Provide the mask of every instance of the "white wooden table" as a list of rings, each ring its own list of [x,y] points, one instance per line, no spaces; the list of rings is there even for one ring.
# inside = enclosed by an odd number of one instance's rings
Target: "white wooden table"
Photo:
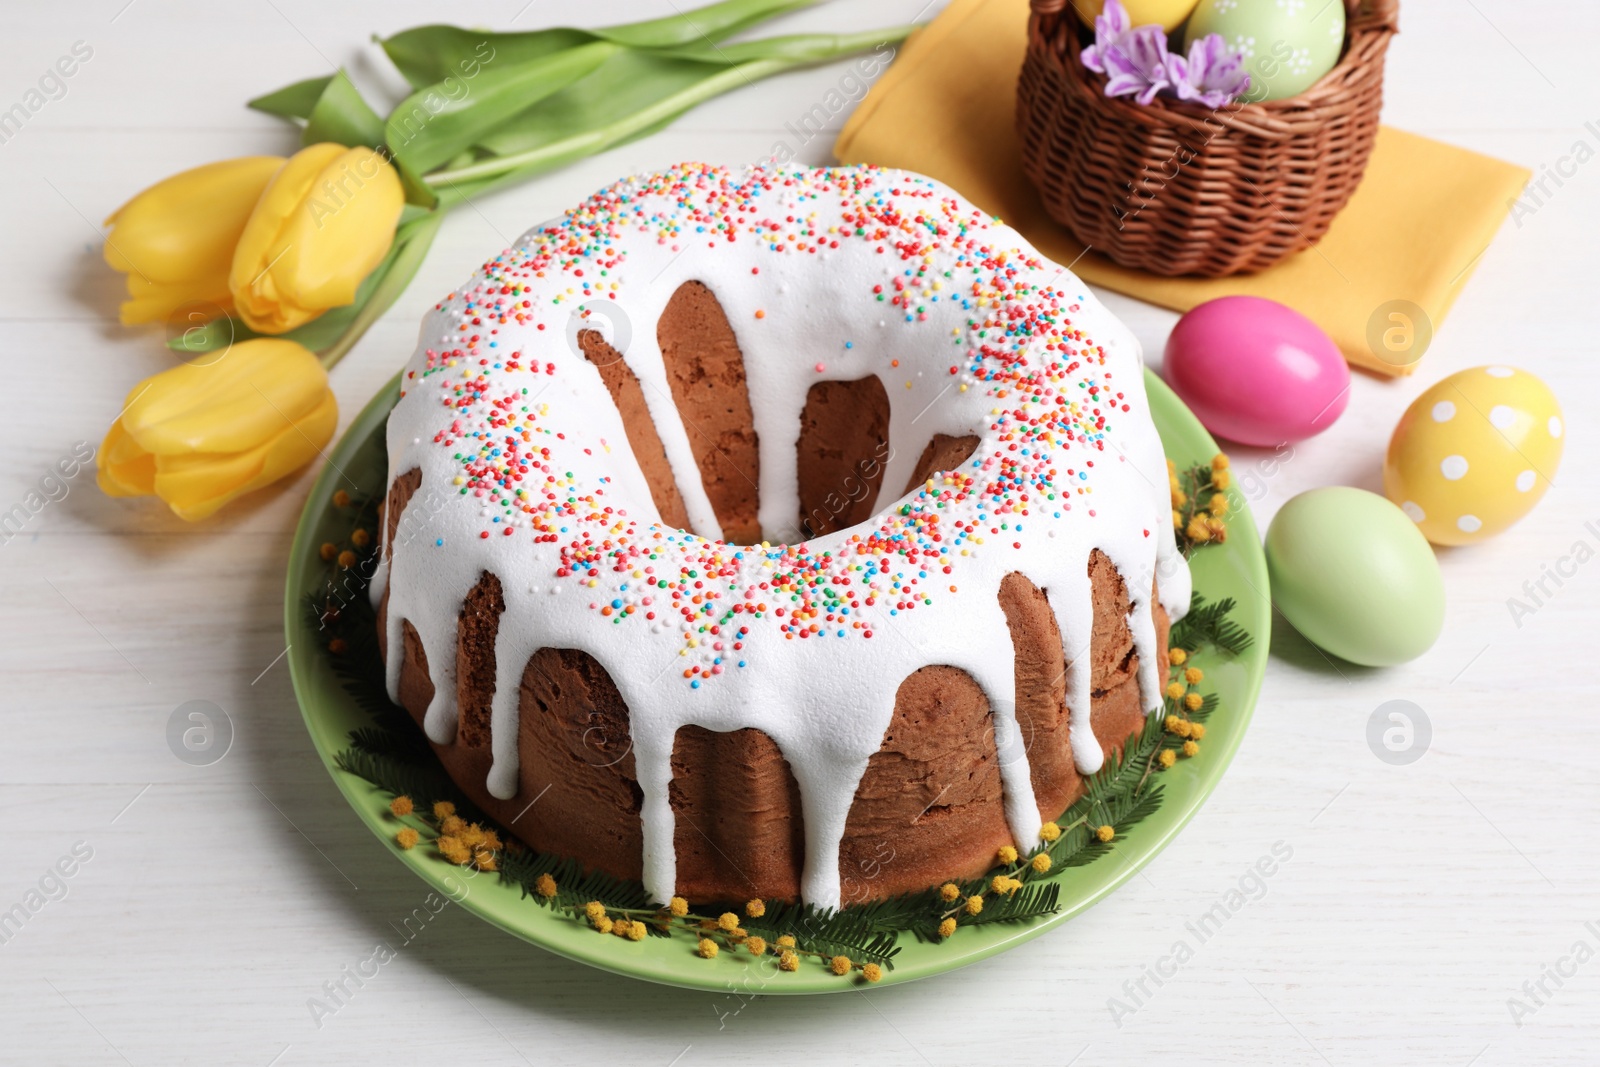
[[[1057,932],[962,973],[921,984],[814,999],[738,999],[638,985],[540,952],[451,907],[409,943],[395,929],[425,893],[350,813],[311,749],[280,661],[283,567],[308,475],[191,528],[153,504],[106,500],[82,472],[0,549],[0,843],[0,912],[44,886],[54,896],[0,944],[0,1062],[23,1064],[573,1063],[1152,1063],[1593,1063],[1600,1054],[1600,870],[1600,771],[1599,563],[1573,567],[1519,626],[1506,604],[1581,543],[1600,551],[1595,408],[1600,164],[1583,163],[1534,215],[1501,231],[1413,381],[1357,380],[1347,415],[1260,485],[1254,507],[1263,524],[1289,495],[1332,482],[1378,489],[1380,457],[1395,418],[1424,385],[1463,366],[1508,361],[1542,374],[1564,401],[1570,434],[1558,484],[1531,519],[1494,543],[1441,553],[1449,595],[1447,631],[1429,654],[1397,670],[1334,669],[1292,633],[1278,633],[1254,725],[1222,786],[1182,837],[1113,897]],[[365,85],[387,84],[369,34],[442,19],[503,28],[670,13],[670,5],[617,0],[336,5],[305,0],[98,0],[13,3],[0,14],[0,110],[13,104],[78,40],[94,54],[0,151],[1,511],[24,499],[81,440],[95,446],[132,382],[169,364],[157,337],[115,325],[121,280],[100,264],[100,221],[130,193],[176,170],[221,157],[294,147],[287,130],[241,106],[250,96],[346,62]],[[1387,122],[1538,168],[1600,141],[1600,95],[1593,73],[1600,7],[1577,0],[1408,0],[1389,66]],[[339,368],[333,379],[347,421],[409,354],[421,311],[517,234],[622,173],[695,157],[733,164],[757,159],[839,76],[826,69],[785,76],[702,107],[665,132],[455,213],[410,291]],[[196,698],[223,706],[237,730],[228,757],[201,769],[175,760],[164,734],[174,708]],[[1381,762],[1365,740],[1368,717],[1389,699],[1413,700],[1432,721],[1431,748],[1408,767]],[[854,29],[915,17],[924,0],[833,3],[786,20],[784,27]],[[1186,930],[1280,842],[1293,856],[1203,945]],[[306,1003],[385,941],[398,956],[318,1027]],[[1157,359],[1173,315],[1111,295]],[[1144,976],[1182,938],[1195,955],[1159,986]],[[802,146],[802,159],[827,161],[829,136]]]

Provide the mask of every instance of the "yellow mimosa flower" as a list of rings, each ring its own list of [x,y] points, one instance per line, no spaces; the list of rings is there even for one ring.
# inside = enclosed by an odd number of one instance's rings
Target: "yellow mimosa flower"
[[[145,379],[130,392],[126,409],[108,431],[99,454],[98,484],[110,496],[157,495],[180,517],[193,522],[207,517],[237,497],[290,474],[316,456],[333,435],[339,414],[325,369],[310,351],[292,341],[262,338],[241,342],[200,362],[182,364]]]
[[[233,305],[228,282],[235,246],[264,188],[285,162],[281,156],[242,157],[204,165],[171,176],[135,196],[105,220],[110,229],[104,249],[104,260],[115,270],[126,274],[130,299],[121,305],[120,318],[124,326],[161,320],[188,303],[204,304],[226,313]]]
[[[276,334],[296,328],[330,309],[353,303],[360,283],[387,255],[405,199],[396,170],[371,147],[348,148],[332,142],[303,148],[282,167],[262,194],[240,237],[232,261],[228,284],[241,319],[256,332]]]

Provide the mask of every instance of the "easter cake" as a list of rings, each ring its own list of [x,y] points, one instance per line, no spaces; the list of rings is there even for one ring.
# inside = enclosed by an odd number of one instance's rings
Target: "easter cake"
[[[527,845],[642,883],[655,900],[801,899],[828,907],[874,899],[987,870],[1001,845],[1027,846],[1161,703],[1168,626],[1189,604],[1189,570],[1175,547],[1163,450],[1150,420],[1137,342],[1072,273],[1040,257],[1018,234],[927,177],[876,168],[729,168],[686,164],[612,185],[490,260],[427,315],[387,429],[389,469],[382,552],[373,590],[390,694],[416,718],[462,791]]]

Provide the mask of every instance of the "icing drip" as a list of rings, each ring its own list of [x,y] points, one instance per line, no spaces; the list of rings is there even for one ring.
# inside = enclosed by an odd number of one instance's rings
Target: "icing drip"
[[[1013,648],[997,594],[1005,575],[1017,570],[1049,594],[1069,664],[1066,683],[1074,761],[1087,774],[1103,757],[1090,725],[1091,552],[1104,550],[1127,582],[1144,707],[1161,707],[1151,583],[1174,620],[1189,604],[1189,573],[1173,542],[1164,455],[1149,418],[1136,339],[1066,270],[1039,258],[1020,236],[925,177],[870,168],[730,170],[687,164],[610,187],[493,259],[427,316],[388,429],[390,479],[414,470],[441,505],[385,549],[374,596],[388,590],[389,693],[397,697],[404,620],[420,635],[436,693],[424,727],[441,744],[455,737],[456,626],[466,595],[486,571],[499,577],[506,604],[496,632],[488,790],[503,799],[518,791],[518,687],[527,662],[542,647],[580,649],[604,665],[627,705],[642,809],[645,888],[663,902],[676,887],[670,753],[679,728],[762,729],[783,751],[799,786],[807,845],[801,892],[813,904],[839,904],[838,850],[856,788],[890,721],[901,680],[929,663],[965,669],[987,694],[994,719],[1008,823],[1019,844],[1035,840],[1040,820],[1015,722]],[[800,544],[727,545],[697,467],[685,417],[676,410],[654,326],[671,296],[688,281],[703,282],[724,307],[742,353],[759,449],[759,515],[764,531],[792,531],[800,508],[796,453],[807,390],[818,381],[878,376],[890,398],[889,456],[874,519]],[[580,328],[601,330],[638,379],[694,532],[664,527],[600,372],[567,340]],[[893,501],[933,434],[980,437],[970,459]]]

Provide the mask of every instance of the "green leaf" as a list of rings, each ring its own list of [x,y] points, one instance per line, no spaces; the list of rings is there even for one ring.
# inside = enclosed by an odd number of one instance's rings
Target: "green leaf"
[[[819,62],[874,46],[891,44],[904,38],[913,27],[900,25],[862,34],[803,34],[779,36],[723,45],[704,40],[683,47],[657,52],[662,56],[701,62],[731,65],[761,60],[775,60],[793,64]]]
[[[634,48],[666,48],[679,47],[703,40],[720,40],[752,25],[785,12],[809,6],[815,0],[723,0],[725,1],[658,19],[603,28],[592,31],[605,39]]]
[[[362,146],[377,147],[383,142],[384,121],[364,100],[343,69],[330,78],[311,111],[302,136],[302,144],[308,145],[325,142],[333,142],[352,147]]]
[[[500,157],[528,151],[593,131],[602,131],[629,124],[626,135],[605,137],[606,148],[648,132],[705,99],[705,94],[694,92],[696,86],[734,65],[762,63],[763,67],[746,67],[736,82],[761,76],[769,63],[783,63],[783,68],[832,59],[861,49],[865,40],[889,42],[901,39],[909,28],[897,27],[862,36],[820,34],[777,37],[725,46],[704,45],[693,49],[668,52],[622,52],[612,57],[589,75],[505,123],[479,144]],[[646,130],[628,123],[631,117],[648,110],[663,117]]]
[[[489,65],[521,65],[601,39],[634,48],[669,48],[686,46],[706,38],[717,41],[776,15],[810,5],[816,0],[728,0],[666,18],[597,29],[558,28],[514,33],[489,33],[445,25],[430,25],[407,30],[381,41],[382,47],[413,88],[419,89],[453,77],[469,81]]]
[[[240,321],[228,316],[222,316],[202,324],[188,328],[178,335],[168,339],[167,346],[170,350],[184,356],[201,354],[213,351],[231,344],[236,340],[244,340],[258,336]]]
[[[410,217],[408,213],[418,211],[426,213],[438,207],[438,198],[435,192],[413,168],[403,161],[395,157],[391,154],[387,157],[399,174],[406,204],[400,221],[402,225]]]
[[[333,75],[302,80],[251,100],[247,102],[247,107],[283,118],[304,120],[309,118],[318,100],[329,83],[333,80]]]
[[[489,33],[445,25],[428,25],[406,30],[380,41],[384,51],[413,89],[420,89],[454,78],[470,83],[491,65],[500,67],[528,63],[592,42],[596,39],[589,31],[563,28],[517,33]]]
[[[590,73],[621,47],[614,44],[596,41],[557,53],[539,62],[486,68],[473,82],[445,81],[416,91],[396,108],[387,121],[385,139],[395,157],[422,174],[452,159],[508,119]]]
[[[225,316],[188,330],[167,342],[170,349],[184,355],[194,355],[217,350],[235,343],[266,336],[275,336],[294,341],[315,352],[337,340],[353,320],[364,294],[369,293],[388,264],[386,259],[363,283],[354,304],[329,310],[304,325],[280,335],[265,335],[255,332],[237,317]]]
[[[343,307],[331,309],[312,321],[282,336],[296,341],[314,352],[319,352],[342,336],[356,316],[359,309],[375,287],[392,261],[395,252],[392,248],[389,256],[362,282],[355,301]]]
[[[592,131],[602,131],[625,121],[631,116],[693,86],[720,71],[725,65],[644,52],[620,51],[587,76],[502,124],[478,143],[496,155],[509,155],[548,145]]]
[[[414,204],[408,203],[403,206],[401,214],[397,223],[397,230],[403,228],[408,224],[431,213],[429,210]]]
[[[621,59],[634,53],[620,53],[599,70],[533,109],[514,118],[485,140],[503,155],[428,175],[428,182],[440,193],[440,204],[449,206],[653,132],[699,103],[767,76],[811,62],[833,58],[904,37],[912,27],[898,27],[851,36],[813,35],[751,43],[772,46],[779,56],[727,66],[669,56]],[[607,69],[625,72],[613,80]]]

